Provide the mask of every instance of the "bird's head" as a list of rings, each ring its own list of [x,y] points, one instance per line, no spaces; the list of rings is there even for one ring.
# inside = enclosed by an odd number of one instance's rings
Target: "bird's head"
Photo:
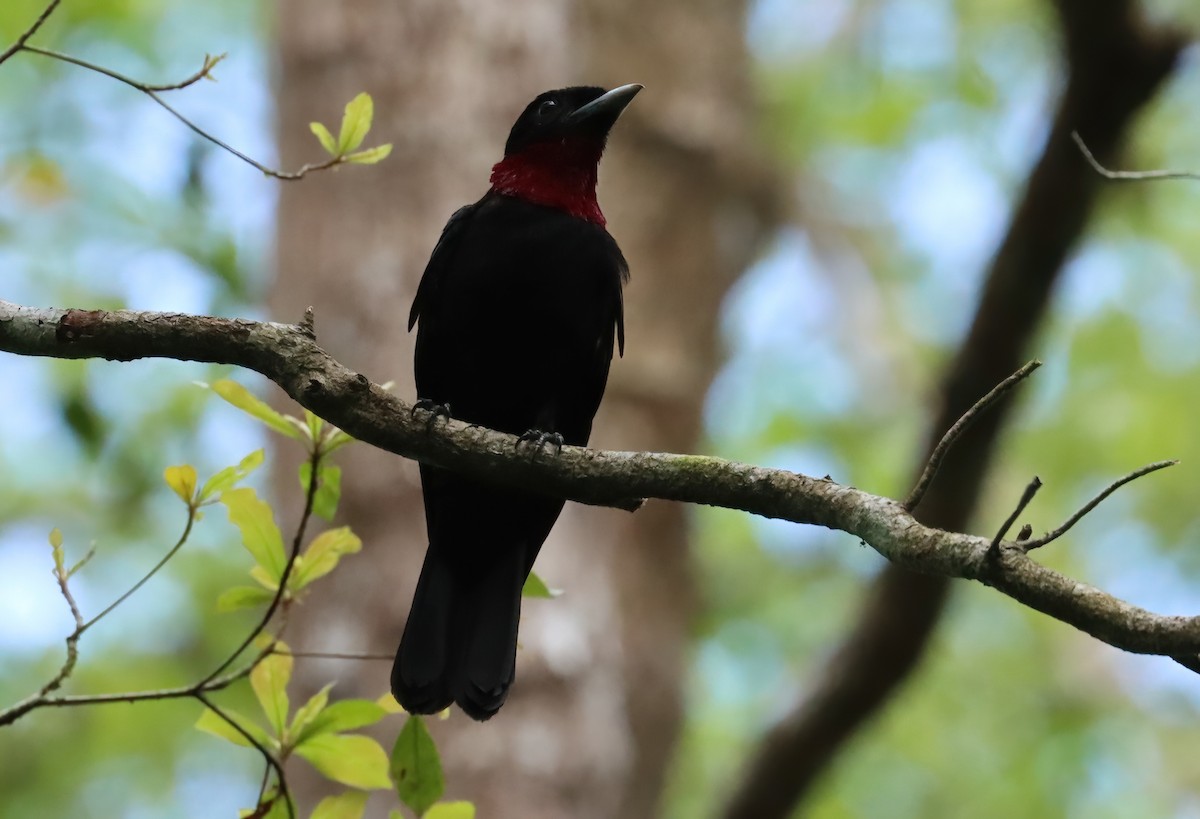
[[[575,87],[545,92],[529,103],[514,125],[506,142],[504,159],[492,168],[491,182],[495,192],[561,210],[603,226],[606,222],[596,200],[597,169],[609,132],[624,109],[642,88],[640,84],[629,84],[607,91],[598,87]]]

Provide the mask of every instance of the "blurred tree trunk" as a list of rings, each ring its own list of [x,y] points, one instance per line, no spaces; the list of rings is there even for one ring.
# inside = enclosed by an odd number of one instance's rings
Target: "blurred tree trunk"
[[[576,6],[543,0],[481,0],[473,3],[291,0],[279,7],[279,139],[285,167],[318,155],[306,124],[314,119],[336,124],[342,105],[360,90],[371,92],[377,107],[371,143],[393,141],[394,153],[382,165],[323,174],[281,189],[273,318],[292,321],[313,304],[318,338],[331,353],[376,381],[396,380],[398,395],[413,399],[407,313],[413,292],[442,225],[455,208],[481,196],[515,115],[537,92],[569,84],[643,82],[648,87],[616,129],[601,174],[601,202],[634,274],[626,295],[628,358],[617,362],[592,440],[597,446],[692,451],[698,446],[702,400],[716,364],[715,321],[724,289],[749,260],[775,210],[772,177],[751,165],[752,107],[743,32],[744,2],[706,3],[706,15],[686,0],[670,0],[647,9],[627,1],[583,0]],[[434,726],[446,765],[448,797],[475,800],[486,818],[651,816],[680,723],[682,678],[692,596],[683,507],[654,503],[635,515],[569,505],[537,564],[540,574],[567,593],[557,600],[527,602],[523,615],[517,681],[507,706],[487,724],[474,724],[460,713]],[[297,613],[288,638],[297,649],[391,653],[398,642],[426,543],[416,465],[361,446],[346,452],[342,518],[366,544]],[[336,677],[335,696],[377,696],[387,690],[388,663],[298,662],[300,683],[311,690]],[[281,463],[276,477],[282,494],[295,498],[294,463]],[[301,798],[311,798],[322,785],[294,773]]]

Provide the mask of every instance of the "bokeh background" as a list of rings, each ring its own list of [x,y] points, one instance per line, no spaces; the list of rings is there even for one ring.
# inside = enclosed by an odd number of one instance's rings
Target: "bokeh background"
[[[371,90],[379,110],[373,140],[397,143],[395,160],[283,186],[198,139],[145,97],[107,79],[26,53],[0,66],[0,297],[37,306],[124,307],[292,320],[313,303],[319,337],[334,354],[412,398],[401,318],[438,228],[454,207],[480,194],[512,117],[539,90],[577,81],[646,83],[601,172],[601,199],[616,237],[632,252],[631,333],[595,443],[611,448],[680,448],[823,475],[885,495],[903,496],[927,435],[939,377],[968,329],[986,268],[1046,135],[1064,79],[1055,13],[1047,0],[758,0],[746,3],[474,3],[447,12],[425,3],[279,4],[67,0],[37,41],[154,82],[189,75],[207,52],[229,52],[216,75],[171,99],[189,118],[265,164],[295,166],[320,154],[304,123],[334,120],[353,92]],[[526,693],[491,725],[443,727],[449,795],[479,800],[482,816],[718,816],[765,729],[806,695],[884,561],[848,536],[722,511],[655,506],[636,533],[619,512],[590,510],[567,517],[544,572],[566,597],[531,607],[523,633]],[[1200,181],[1107,186],[1028,350],[1046,364],[1022,389],[970,530],[990,534],[1035,473],[1047,484],[1026,516],[1036,530],[1052,528],[1111,478],[1154,459],[1180,457],[1182,465],[1123,490],[1037,559],[1163,614],[1200,612],[1200,446],[1195,409],[1200,403]],[[978,585],[959,584],[924,661],[885,711],[846,745],[796,811],[814,817],[1200,817],[1200,680],[1164,659],[1126,656]],[[73,362],[0,356],[0,702],[18,700],[57,670],[70,619],[51,577],[47,531],[57,525],[76,556],[95,542],[98,555],[75,583],[82,609],[97,611],[158,559],[184,522],[161,479],[163,466],[188,461],[207,474],[268,443],[264,431],[193,384],[228,370],[169,361]],[[36,712],[0,733],[0,817],[233,816],[258,786],[255,759],[191,728],[198,708],[185,702]],[[246,569],[231,526],[211,513],[182,555],[83,642],[73,693],[181,685],[209,668],[249,623],[214,611],[215,595]],[[421,523],[354,519],[367,545],[338,587],[307,606],[298,631],[311,648],[391,651],[413,579],[350,598],[352,585],[394,563],[411,575]],[[1123,165],[1200,167],[1200,53],[1193,46],[1133,126]],[[412,467],[364,451],[347,463],[348,517],[401,493],[396,513],[416,517]],[[377,695],[386,687],[386,664],[313,664],[311,686],[345,676],[346,694]],[[1149,21],[1200,32],[1200,7],[1184,0],[1139,3]],[[0,5],[0,37],[10,42],[41,9],[35,0]],[[547,763],[531,745],[589,762],[587,772]],[[292,471],[260,488],[294,504]],[[554,647],[565,639],[587,646],[585,668]],[[575,565],[594,540],[602,568]],[[693,282],[657,259],[687,262]],[[658,656],[667,667],[645,673],[641,658]],[[569,734],[600,721],[617,729]],[[672,312],[703,320],[676,328]]]

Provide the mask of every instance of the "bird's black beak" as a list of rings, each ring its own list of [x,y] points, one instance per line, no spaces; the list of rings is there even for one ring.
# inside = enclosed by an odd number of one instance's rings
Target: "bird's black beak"
[[[578,125],[586,122],[606,123],[609,127],[615,122],[625,108],[644,87],[640,84],[634,83],[617,87],[575,110],[562,120],[568,126]]]

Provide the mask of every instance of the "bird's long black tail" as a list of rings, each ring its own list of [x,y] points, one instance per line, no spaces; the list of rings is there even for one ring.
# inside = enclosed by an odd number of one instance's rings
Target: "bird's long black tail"
[[[476,544],[432,541],[429,546],[391,676],[391,689],[398,702],[411,714],[437,713],[455,701],[472,719],[485,720],[494,715],[503,704],[514,678],[521,592],[528,569],[526,550],[517,545],[483,550]]]

